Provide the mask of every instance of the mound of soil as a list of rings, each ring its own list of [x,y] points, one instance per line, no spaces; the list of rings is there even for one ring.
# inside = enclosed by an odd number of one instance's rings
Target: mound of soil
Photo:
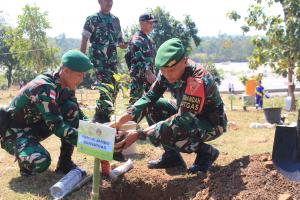
[[[292,182],[288,180],[274,169],[269,154],[262,154],[260,155],[248,156],[233,160],[225,155],[221,155],[212,169],[207,175],[202,174],[194,175],[190,175],[186,174],[184,169],[149,170],[145,164],[135,160],[133,169],[116,182],[112,183],[103,179],[100,195],[101,199],[108,200],[118,199],[127,200],[139,199],[148,200],[157,200],[176,199],[174,200],[189,199],[199,200],[206,199],[245,199],[249,200],[264,199],[270,200],[275,199],[287,200],[300,199],[300,183]],[[188,165],[192,164],[194,157],[193,155],[183,155]]]

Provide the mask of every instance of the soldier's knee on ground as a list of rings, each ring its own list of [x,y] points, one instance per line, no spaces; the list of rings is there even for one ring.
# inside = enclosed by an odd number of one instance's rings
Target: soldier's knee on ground
[[[46,153],[36,152],[37,153],[32,153],[32,154],[25,157],[23,157],[19,156],[20,161],[19,162],[20,170],[26,171],[26,173],[40,173],[46,171],[49,167],[51,163],[51,159],[50,155]]]

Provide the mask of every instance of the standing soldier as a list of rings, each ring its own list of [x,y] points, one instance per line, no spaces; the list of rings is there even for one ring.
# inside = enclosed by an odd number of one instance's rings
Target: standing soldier
[[[130,98],[129,103],[134,104],[141,96],[142,98],[143,93],[148,91],[151,85],[155,80],[155,76],[153,73],[153,66],[155,54],[154,45],[150,39],[149,39],[148,35],[153,29],[153,23],[157,22],[157,20],[153,18],[152,14],[146,13],[139,17],[140,30],[133,35],[129,46],[129,50],[127,54],[129,54],[129,60],[127,63],[130,69],[131,82],[130,91]]]
[[[62,56],[62,65],[58,72],[51,74],[43,74],[38,76],[22,88],[17,96],[11,102],[7,109],[0,109],[0,131],[1,147],[12,155],[16,156],[20,169],[21,176],[28,176],[45,171],[49,166],[51,162],[50,153],[39,143],[53,134],[61,138],[61,150],[56,172],[66,173],[77,166],[71,160],[74,147],[77,143],[79,120],[85,118],[79,107],[75,94],[76,89],[83,79],[85,72],[92,68],[92,64],[87,56],[76,50],[70,50]]]
[[[101,10],[95,14],[88,17],[85,22],[82,35],[81,48],[80,48],[83,53],[86,53],[87,43],[89,39],[91,45],[89,49],[89,56],[93,64],[99,86],[101,89],[99,90],[100,96],[96,103],[96,110],[93,121],[101,123],[110,122],[110,117],[113,111],[113,105],[115,101],[118,91],[117,84],[113,76],[114,73],[117,73],[117,65],[118,61],[117,54],[117,46],[124,49],[127,48],[128,45],[124,43],[119,19],[117,17],[110,13],[113,4],[113,0],[98,0]]]
[[[205,68],[198,64],[194,63],[185,56],[185,50],[180,39],[174,38],[163,43],[158,50],[155,60],[155,68],[160,71],[156,80],[149,91],[132,106],[127,111],[113,126],[119,127],[127,121],[132,120],[138,121],[146,114],[150,114],[156,123],[143,130],[141,129],[128,131],[125,139],[114,146],[117,148],[126,148],[139,139],[144,139],[148,136],[152,143],[156,146],[162,145],[165,151],[159,160],[149,161],[148,168],[165,168],[179,166],[186,166],[179,152],[189,153],[196,152],[196,157],[194,164],[187,170],[191,173],[206,172],[217,158],[219,154],[218,150],[205,142],[215,139],[221,135],[226,130],[227,122],[226,116],[224,112],[224,105],[213,77]],[[175,107],[160,97],[168,88],[177,100]],[[166,113],[170,114],[167,117]]]
[[[119,19],[110,12],[113,4],[113,0],[98,0],[101,10],[95,14],[88,17],[87,18],[83,28],[81,46],[80,50],[84,53],[86,53],[87,43],[89,39],[91,45],[89,49],[89,55],[94,67],[97,79],[100,96],[96,103],[96,108],[93,120],[94,122],[105,123],[110,121],[110,118],[113,111],[113,105],[116,99],[118,91],[117,83],[113,76],[117,71],[117,65],[118,61],[117,54],[117,46],[123,49],[126,49],[128,45],[125,43],[123,38]],[[116,160],[123,161],[124,159],[121,153],[114,153],[114,159]],[[107,162],[102,161],[102,168],[107,168],[108,166]]]

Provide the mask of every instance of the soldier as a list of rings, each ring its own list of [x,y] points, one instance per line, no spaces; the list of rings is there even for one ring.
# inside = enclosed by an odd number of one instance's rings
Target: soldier
[[[76,50],[70,50],[63,55],[62,60],[62,64],[58,72],[51,74],[41,74],[24,86],[14,98],[6,109],[1,109],[0,120],[1,127],[0,131],[1,137],[1,147],[11,154],[15,156],[20,168],[20,174],[23,176],[29,176],[47,170],[51,162],[50,153],[39,143],[53,134],[61,138],[61,142],[60,155],[57,167],[55,172],[67,173],[76,166],[71,159],[74,147],[77,143],[79,120],[85,118],[79,107],[75,94],[76,89],[83,79],[85,72],[92,68],[92,64],[87,56]]]
[[[154,45],[150,39],[149,40],[148,34],[152,31],[153,27],[153,23],[157,22],[157,20],[153,18],[152,14],[146,13],[140,16],[139,19],[140,26],[140,30],[135,33],[132,37],[131,42],[129,46],[129,51],[130,59],[128,64],[130,69],[131,82],[130,91],[130,98],[129,103],[134,104],[141,96],[142,98],[143,93],[148,91],[151,85],[155,80],[155,76],[153,73],[153,68],[154,58],[155,54]]]
[[[101,8],[100,12],[95,13],[87,18],[83,28],[81,46],[80,50],[84,53],[86,53],[87,43],[89,39],[91,45],[89,49],[89,56],[93,64],[97,79],[100,96],[96,103],[96,108],[93,120],[93,122],[105,123],[110,121],[110,118],[113,111],[113,105],[117,96],[118,90],[117,83],[112,74],[117,73],[117,65],[118,61],[117,54],[117,46],[123,49],[126,49],[128,45],[125,43],[123,38],[119,19],[114,15],[110,13],[113,4],[113,0],[97,0]],[[124,161],[124,158],[120,151],[114,154],[114,159],[120,161]],[[106,165],[105,169],[109,165],[103,161],[102,166]]]
[[[117,45],[121,48],[126,49],[128,45],[123,40],[121,28],[119,19],[114,15],[110,13],[113,4],[113,0],[98,0],[101,8],[100,12],[87,17],[83,30],[82,35],[81,48],[80,48],[83,53],[86,53],[87,43],[89,39],[91,45],[89,49],[89,56],[93,64],[97,79],[98,83],[102,89],[99,90],[100,96],[96,103],[96,111],[94,117],[94,122],[104,123],[110,121],[110,117],[113,111],[113,105],[115,101],[118,91],[118,87],[116,87],[117,84],[113,76],[114,73],[117,73],[117,65],[118,61],[117,54]],[[109,85],[114,86],[113,90]]]
[[[113,126],[118,127],[130,120],[139,121],[146,114],[151,115],[154,124],[145,129],[128,131],[125,139],[114,146],[117,148],[126,148],[139,139],[144,139],[148,136],[152,143],[156,146],[162,145],[165,151],[159,160],[149,161],[148,168],[165,168],[179,166],[186,166],[179,152],[189,153],[196,152],[196,158],[193,164],[188,170],[189,173],[206,172],[219,155],[219,151],[211,145],[204,143],[217,138],[226,130],[227,122],[226,116],[224,112],[224,105],[213,77],[207,70],[200,65],[193,62],[185,56],[185,50],[180,39],[174,38],[163,43],[158,50],[155,60],[155,68],[160,71],[156,80],[149,91],[132,106],[127,111]],[[166,102],[168,101],[160,97],[168,88],[176,99],[176,105]]]

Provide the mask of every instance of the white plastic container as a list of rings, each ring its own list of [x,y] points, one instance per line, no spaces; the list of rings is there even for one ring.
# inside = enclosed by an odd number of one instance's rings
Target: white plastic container
[[[117,180],[117,178],[121,175],[125,173],[131,169],[133,168],[133,163],[131,159],[129,159],[122,165],[121,165],[110,171],[109,175],[110,177],[113,181]]]
[[[128,121],[127,123],[123,124],[120,128],[121,131],[136,130],[137,126],[137,123],[133,121]],[[123,155],[131,155],[136,153],[137,152],[136,147],[136,143],[134,143],[126,149],[125,148],[122,152]]]
[[[290,111],[291,107],[291,100],[292,100],[291,96],[287,96],[285,99],[285,109],[286,111]]]
[[[63,177],[55,184],[50,188],[50,192],[52,196],[56,199],[60,199],[64,197],[68,192],[72,190],[72,189],[83,177],[83,176],[87,173],[79,168],[76,168],[72,170]]]

